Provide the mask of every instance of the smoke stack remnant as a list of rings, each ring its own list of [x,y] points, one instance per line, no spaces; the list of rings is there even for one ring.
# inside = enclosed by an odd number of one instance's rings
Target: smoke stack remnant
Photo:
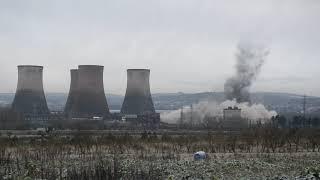
[[[70,70],[71,78],[70,88],[67,100],[65,107],[64,112],[66,115],[71,115],[74,107],[75,101],[77,96],[78,82],[78,69],[72,69]]]
[[[263,65],[266,58],[269,53],[269,51],[261,47],[250,45],[239,44],[238,47],[238,52],[236,55],[237,62],[236,67],[236,74],[225,82],[224,89],[226,99],[231,100],[236,99],[237,103],[247,102],[251,103],[249,89],[251,87],[252,83],[256,78],[261,69],[262,65]]]
[[[12,104],[12,108],[14,111],[22,113],[26,115],[48,115],[49,111],[46,100],[43,88],[43,66],[21,65],[18,68],[18,81],[16,93]]]
[[[74,71],[74,76],[73,81],[71,85],[73,93],[73,96],[70,100],[71,105],[69,105],[67,101],[66,109],[72,112],[73,116],[82,117],[90,117],[97,116],[102,117],[109,114],[109,110],[104,90],[103,79],[103,73],[104,67],[96,65],[78,65],[78,71]],[[72,95],[72,91],[71,94]]]
[[[150,70],[148,69],[128,69],[127,72],[127,86],[126,93],[122,107],[121,112],[123,114],[134,114],[139,115],[155,113],[155,110],[150,91],[149,79],[150,75]]]

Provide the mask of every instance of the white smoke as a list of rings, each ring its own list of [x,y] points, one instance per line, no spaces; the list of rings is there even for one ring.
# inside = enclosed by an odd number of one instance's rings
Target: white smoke
[[[253,122],[261,121],[263,123],[271,119],[272,116],[276,116],[278,114],[274,111],[270,111],[266,109],[264,105],[260,104],[255,104],[249,105],[249,103],[237,103],[236,100],[228,100],[221,103],[218,103],[214,101],[202,101],[198,103],[193,105],[192,112],[190,107],[184,108],[182,113],[184,122],[188,123],[191,118],[192,113],[192,119],[194,124],[199,124],[203,123],[206,117],[213,117],[219,119],[223,119],[223,109],[236,106],[241,109],[241,114],[242,118],[250,120]],[[181,119],[181,109],[169,112],[165,112],[161,114],[161,121],[168,123],[178,123]]]

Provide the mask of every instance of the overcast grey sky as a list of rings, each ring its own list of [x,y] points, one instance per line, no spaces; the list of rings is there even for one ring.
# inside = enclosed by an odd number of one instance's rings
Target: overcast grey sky
[[[234,73],[235,55],[237,43],[241,41],[250,41],[261,42],[270,49],[270,53],[259,77],[252,87],[252,91],[264,91],[302,93],[320,96],[320,0],[162,0],[96,0],[84,1],[76,0],[72,1],[66,0],[0,0],[0,92],[15,92],[17,80],[17,65],[22,64],[44,65],[44,87],[46,92],[68,92],[70,79],[69,74],[69,68],[76,68],[78,64],[97,64],[105,66],[104,77],[105,90],[109,93],[124,94],[126,86],[126,68],[151,68],[151,92],[179,92],[223,91],[224,81]]]

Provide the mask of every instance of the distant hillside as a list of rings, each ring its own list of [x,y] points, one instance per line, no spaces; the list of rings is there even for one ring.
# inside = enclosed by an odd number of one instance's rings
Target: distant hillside
[[[204,100],[213,100],[219,102],[225,101],[223,92],[217,92],[189,93],[183,93],[163,93],[153,94],[153,99],[156,109],[161,110],[173,110],[178,109],[183,106],[187,106],[198,102]],[[303,96],[294,94],[284,93],[278,93],[258,92],[251,94],[252,103],[261,103],[265,105],[268,109],[272,109],[278,112],[290,113],[291,112],[301,112],[302,110]],[[59,111],[63,110],[67,98],[67,94],[63,93],[47,93],[46,96],[49,108],[54,111]],[[110,109],[115,110],[119,110],[121,107],[124,96],[112,94],[107,94],[107,98]],[[307,97],[307,110],[311,113],[316,112],[320,112],[320,97]],[[0,93],[0,105],[10,105],[14,97],[14,93]]]
[[[46,96],[47,103],[50,110],[55,111],[62,111],[65,105],[67,98],[68,94],[64,93],[47,93]],[[108,94],[106,96],[110,109],[120,109],[122,104],[123,98],[124,97],[120,95]],[[9,106],[12,102],[14,98],[15,93],[0,93],[0,106]]]

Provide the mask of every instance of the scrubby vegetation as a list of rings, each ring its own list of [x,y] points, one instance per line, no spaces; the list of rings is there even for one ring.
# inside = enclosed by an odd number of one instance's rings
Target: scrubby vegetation
[[[2,133],[0,140],[0,179],[242,179],[270,179],[315,178],[319,178],[320,158],[320,131],[315,129],[288,129],[257,128],[236,132],[206,132],[178,134],[168,133],[142,132],[138,134],[130,133],[121,133],[113,134],[109,133],[99,134],[84,134],[80,131],[71,135],[58,133],[17,136],[12,133]],[[206,161],[193,161],[193,153],[202,149],[210,155]]]

